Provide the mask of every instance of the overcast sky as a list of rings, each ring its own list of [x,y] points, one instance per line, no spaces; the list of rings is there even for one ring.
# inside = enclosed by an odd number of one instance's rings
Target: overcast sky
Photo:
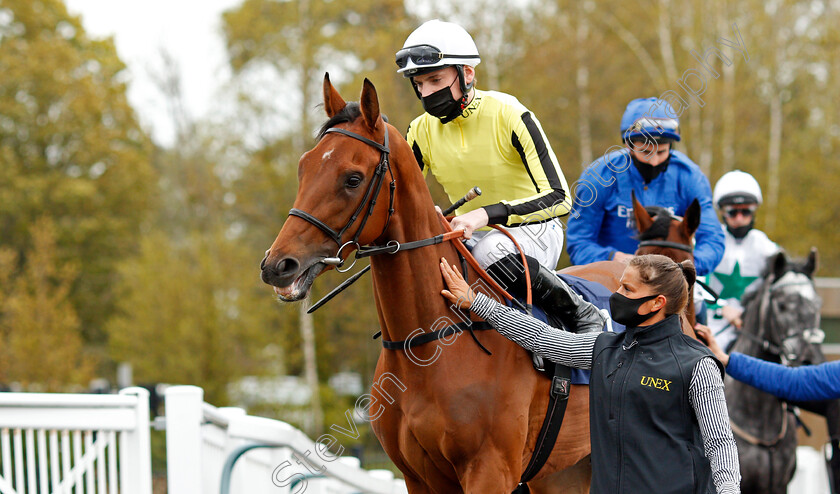
[[[70,13],[81,16],[83,25],[90,36],[99,38],[113,35],[120,58],[128,65],[131,76],[128,96],[131,103],[137,111],[144,126],[160,145],[171,145],[174,138],[173,127],[162,98],[149,76],[158,71],[162,64],[161,51],[166,50],[177,62],[180,69],[187,108],[192,118],[201,118],[213,110],[218,90],[229,78],[220,28],[220,14],[239,4],[241,0],[65,0]]]

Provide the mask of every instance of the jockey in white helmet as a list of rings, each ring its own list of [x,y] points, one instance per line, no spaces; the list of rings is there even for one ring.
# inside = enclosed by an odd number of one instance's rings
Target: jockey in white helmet
[[[768,257],[779,251],[779,246],[768,238],[765,233],[754,228],[756,210],[763,200],[760,186],[753,176],[740,170],[725,173],[718,181],[714,189],[713,200],[716,207],[721,214],[725,231],[725,249],[723,258],[709,278],[709,284],[720,296],[718,303],[709,307],[708,323],[721,347],[726,349],[736,337],[736,330],[741,328],[743,308],[740,301],[745,292],[755,288],[753,284],[761,275]]]
[[[475,67],[481,61],[478,50],[470,34],[460,25],[431,19],[410,34],[395,57],[399,73],[410,80],[417,96],[421,99],[425,112],[411,122],[406,137],[424,174],[431,172],[453,202],[474,186],[479,186],[483,192],[481,196],[458,209],[452,223],[453,228],[463,230],[477,262],[514,292],[524,293],[524,283],[504,274],[523,272],[513,244],[505,235],[486,227],[491,224],[506,225],[529,257],[536,303],[544,307],[550,303],[557,313],[578,314],[577,320],[584,320],[582,312],[593,313],[554,273],[563,246],[563,228],[557,218],[568,214],[571,203],[568,185],[554,153],[535,115],[514,97],[500,92],[475,89]],[[604,322],[599,315],[593,315],[594,326],[600,331]]]

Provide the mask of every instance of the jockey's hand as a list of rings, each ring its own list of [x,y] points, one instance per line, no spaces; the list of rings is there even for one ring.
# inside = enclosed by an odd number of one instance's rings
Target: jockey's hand
[[[474,231],[487,225],[489,220],[486,210],[482,207],[477,209],[456,217],[452,219],[451,224],[453,230],[464,230],[464,238],[468,239],[471,238]]]
[[[621,262],[625,264],[628,264],[635,256],[633,255],[617,251],[614,253],[613,260],[616,261]]]
[[[454,265],[450,266],[445,258],[441,258],[440,265],[440,269],[447,288],[441,291],[441,295],[454,304],[457,308],[466,310],[470,308],[475,297],[475,294],[461,274]]]
[[[722,316],[738,330],[742,329],[743,322],[741,317],[743,313],[743,310],[729,305],[726,305],[721,308]]]
[[[729,357],[719,346],[710,328],[707,326],[697,323],[694,328],[695,332],[699,339],[707,345],[712,352],[724,366],[728,366]]]

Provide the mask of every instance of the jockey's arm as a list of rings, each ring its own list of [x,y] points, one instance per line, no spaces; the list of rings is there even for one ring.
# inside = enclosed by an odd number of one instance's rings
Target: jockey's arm
[[[598,187],[599,182],[591,176],[591,169],[586,169],[578,182],[590,184],[591,189],[587,188],[588,193],[593,196],[576,199],[567,221],[567,248],[573,265],[586,264],[599,261],[613,260],[616,255],[622,253],[619,249],[606,245],[600,245],[597,240],[600,234],[605,214],[603,204],[608,192],[604,188]]]

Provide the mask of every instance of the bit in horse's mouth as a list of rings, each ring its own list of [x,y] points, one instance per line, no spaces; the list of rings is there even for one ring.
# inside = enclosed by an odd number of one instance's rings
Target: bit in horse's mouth
[[[307,295],[316,276],[327,266],[321,262],[315,262],[307,268],[301,271],[300,275],[290,284],[285,287],[274,287],[274,290],[280,300],[286,302],[294,302],[302,299]]]

